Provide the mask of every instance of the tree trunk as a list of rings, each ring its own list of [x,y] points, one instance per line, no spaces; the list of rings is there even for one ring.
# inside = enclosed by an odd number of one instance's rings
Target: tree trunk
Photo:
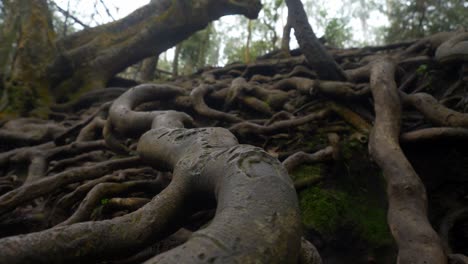
[[[196,59],[195,67],[199,69],[200,68],[206,65],[208,58],[207,59],[208,51],[211,47],[210,39],[213,32],[213,25],[214,24],[210,23],[204,32],[202,40],[200,42],[198,49],[198,55]]]
[[[141,68],[138,75],[138,80],[144,82],[148,82],[152,80],[156,77],[156,69],[158,62],[159,58],[159,54],[158,56],[153,56],[144,60],[143,60]]]
[[[288,14],[287,21],[287,22],[283,29],[283,32],[281,45],[281,49],[285,54],[289,54],[290,48],[289,44],[290,44],[291,23],[291,18]]]
[[[330,54],[325,49],[316,36],[308,21],[307,15],[304,9],[302,2],[299,0],[285,0],[288,7],[288,16],[291,20],[291,25],[295,31],[295,35],[301,50],[307,60],[310,67],[315,70],[321,79],[332,80],[338,80],[342,81],[347,79],[343,71]]]
[[[48,89],[50,83],[49,82],[47,71],[48,63],[56,56],[56,46],[54,42],[55,35],[51,20],[51,15],[48,9],[47,1],[43,0],[21,0],[15,3],[5,2],[6,14],[6,24],[5,33],[8,42],[12,43],[7,45],[7,52],[1,55],[5,67],[3,71],[5,75],[4,82],[6,98],[8,102],[8,106],[6,110],[19,110],[20,114],[28,112],[34,109],[39,116],[46,106],[50,103],[52,98]],[[40,101],[36,100],[39,96],[42,100]],[[16,45],[13,44],[16,38]]]
[[[239,1],[217,0],[195,1],[191,2],[185,1],[162,0],[145,5],[123,19],[93,28],[86,29],[60,39],[56,40],[50,22],[50,17],[45,0],[21,0],[22,4],[10,5],[11,9],[21,11],[20,19],[21,37],[18,47],[23,47],[15,52],[15,61],[12,65],[12,70],[6,78],[12,80],[7,86],[10,110],[25,113],[40,105],[47,105],[54,100],[63,100],[68,98],[71,93],[73,97],[93,89],[103,88],[113,76],[127,67],[152,55],[161,53],[188,37],[193,33],[205,27],[210,22],[222,16],[232,14],[242,14],[250,18],[254,18],[258,15],[261,5],[259,1]],[[16,96],[17,91],[21,91],[22,96]],[[53,94],[56,98],[51,98],[49,94]]]
[[[174,56],[172,64],[172,73],[173,77],[177,77],[179,73],[178,74],[179,63],[179,59],[180,55],[181,45],[177,45],[174,52]]]
[[[244,52],[244,62],[248,64],[251,60],[250,51],[250,46],[252,35],[252,21],[250,20],[248,20],[248,24],[247,28],[248,36],[247,34],[246,44]]]

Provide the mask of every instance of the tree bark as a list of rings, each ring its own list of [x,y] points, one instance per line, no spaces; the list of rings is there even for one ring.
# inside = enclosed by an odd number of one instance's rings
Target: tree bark
[[[330,54],[325,49],[316,36],[308,21],[307,15],[304,9],[302,2],[299,0],[285,0],[288,7],[288,16],[292,27],[295,31],[295,35],[302,52],[305,56],[310,67],[315,70],[321,79],[332,80],[338,80],[343,81],[347,79],[343,71]]]
[[[15,3],[5,2],[7,24],[5,33],[7,36],[6,54],[2,54],[2,62],[6,66],[4,69],[5,76],[4,80],[5,92],[7,96],[8,104],[7,110],[12,109],[17,109],[24,113],[33,110],[39,112],[51,102],[51,95],[48,89],[49,83],[47,71],[48,63],[56,56],[56,46],[54,42],[55,36],[51,20],[51,15],[48,9],[47,1],[43,0],[21,0]],[[42,97],[41,101],[36,100],[37,97]],[[13,44],[16,38],[16,45]]]
[[[251,60],[250,52],[250,48],[252,35],[252,21],[250,20],[248,20],[247,31],[248,34],[246,40],[246,44],[244,52],[244,62],[248,64]]]
[[[143,60],[141,68],[139,73],[138,80],[144,82],[148,82],[152,80],[156,77],[156,74],[155,74],[159,58],[159,54],[158,56],[153,56],[144,60]]]
[[[179,73],[178,68],[179,70],[179,61],[181,46],[179,45],[177,45],[174,52],[174,56],[172,64],[172,73],[173,77],[177,77]]]
[[[290,43],[291,25],[291,18],[289,15],[287,18],[287,22],[283,29],[283,32],[281,44],[281,49],[285,54],[289,54],[290,48]]]
[[[207,26],[209,22],[230,14],[242,14],[250,18],[256,18],[261,7],[260,1],[234,1],[224,0],[182,1],[163,0],[147,4],[123,19],[93,28],[86,29],[60,39],[56,40],[50,22],[50,17],[45,0],[21,0],[25,4],[17,5],[10,5],[15,9],[21,6],[24,13],[20,17],[21,38],[18,47],[24,47],[18,53],[14,68],[9,79],[19,81],[11,82],[9,91],[26,90],[33,95],[31,101],[36,101],[39,97],[42,104],[47,105],[54,99],[62,100],[67,98],[71,93],[73,97],[93,89],[103,88],[113,76],[127,67],[136,63],[154,54],[159,54],[188,37],[193,33]],[[26,112],[36,107],[37,103],[20,101],[10,109]],[[21,99],[10,92],[10,101]],[[54,94],[55,98],[50,98],[50,94]]]
[[[444,253],[441,241],[429,222],[427,215],[427,197],[425,186],[400,148],[399,141],[401,118],[401,104],[394,78],[397,65],[391,59],[381,58],[373,63],[370,74],[370,84],[374,100],[374,106],[376,115],[374,127],[370,135],[369,146],[369,152],[380,167],[387,182],[387,192],[389,205],[388,214],[388,222],[392,233],[399,248],[398,263],[431,264],[444,264],[448,262]]]

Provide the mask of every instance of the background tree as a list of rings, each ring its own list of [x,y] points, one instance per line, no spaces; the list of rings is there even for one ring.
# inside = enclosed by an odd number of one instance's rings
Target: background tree
[[[205,29],[199,31],[194,34],[189,38],[180,44],[180,63],[183,70],[183,74],[188,75],[192,74],[197,70],[207,65],[218,65],[219,47],[218,40],[216,29],[211,22]]]
[[[160,54],[161,63],[168,65],[167,55],[159,52],[160,45],[177,46],[173,62],[186,66],[188,76],[139,85],[131,88],[111,87],[90,91],[69,102],[55,105],[47,120],[24,118],[0,120],[0,261],[11,264],[36,262],[47,263],[85,262],[140,263],[321,263],[317,250],[308,240],[318,247],[325,263],[381,263],[450,264],[466,262],[468,238],[465,231],[468,220],[466,172],[467,150],[461,142],[468,139],[467,69],[466,62],[468,32],[441,32],[416,41],[349,49],[326,48],[317,40],[301,1],[287,0],[290,21],[300,48],[284,56],[264,56],[251,63],[236,62],[225,67],[202,67],[193,75],[194,65],[206,63],[207,52],[200,43],[212,42],[210,31],[201,33],[197,41],[182,43],[174,40],[195,33],[194,21],[201,27],[211,21],[192,18],[199,10],[203,16],[232,4],[233,11],[255,15],[237,1],[200,1],[154,1],[153,9],[144,7],[123,20],[71,34],[78,50],[85,46],[95,48],[79,54],[95,57],[102,70],[94,65],[77,65],[86,70],[93,69],[98,77],[112,67],[134,65],[126,72],[136,79],[141,48],[151,56]],[[248,52],[256,42],[253,21],[238,43],[253,42],[243,48]],[[33,41],[25,37],[23,46],[6,45],[21,55]],[[122,50],[114,41],[120,37],[126,45],[142,41],[144,45]],[[146,20],[164,21],[168,31],[145,24]],[[24,29],[21,21],[30,22],[29,17],[17,17],[16,30]],[[364,31],[367,21],[361,12],[355,16]],[[17,9],[25,14],[40,0]],[[100,52],[99,40],[115,45]],[[164,34],[154,41],[153,30]],[[102,38],[96,31],[108,29]],[[47,39],[39,29],[37,36]],[[118,66],[106,64],[107,58]],[[99,36],[83,40],[89,34]],[[133,34],[121,36],[128,29]],[[150,17],[161,10],[166,13]],[[57,53],[64,46],[56,45]],[[364,1],[352,1],[362,6]],[[28,65],[20,60],[17,65]]]
[[[468,5],[466,1],[460,0],[438,1],[432,0],[404,1],[390,0],[387,3],[388,17],[390,21],[390,25],[386,30],[386,42],[393,42],[406,39],[418,38],[443,31],[452,31],[460,27],[466,27],[468,24]]]
[[[305,56],[309,64],[318,74],[322,79],[335,80],[345,80],[346,76],[340,67],[329,53],[325,49],[316,36],[308,21],[308,17],[300,0],[285,0],[288,7],[288,18],[290,16],[291,26],[295,31],[295,35],[302,52]]]
[[[223,25],[219,25],[219,26],[227,29],[218,31],[228,32],[229,34],[220,35],[224,41],[220,43],[224,45],[222,58],[225,62],[230,63],[238,61],[244,61],[245,63],[247,57],[253,60],[257,57],[273,51],[279,48],[278,27],[280,20],[282,10],[282,6],[284,6],[284,1],[278,0],[268,0],[263,3],[264,5],[262,10],[259,14],[258,19],[250,21],[242,17],[235,17],[235,23],[229,26]],[[245,28],[245,30],[239,30],[240,27]],[[239,45],[239,43],[243,43],[243,45]],[[247,48],[247,43],[249,44]]]
[[[51,16],[46,1],[35,1],[25,0],[19,4],[9,4],[5,2],[7,22],[11,28],[20,28],[20,31],[7,29],[7,34],[13,35],[23,30],[16,46],[22,48],[7,52],[6,58],[13,57],[14,61],[4,65],[15,66],[2,71],[4,76],[4,95],[9,102],[7,110],[24,114],[34,110],[39,114],[55,100],[63,100],[70,95],[83,93],[92,89],[103,88],[110,79],[125,68],[149,56],[162,52],[188,37],[194,32],[203,28],[211,21],[228,14],[242,13],[252,18],[256,16],[260,7],[259,2],[244,2],[220,1],[213,3],[209,1],[202,2],[207,5],[191,5],[180,2],[160,1],[146,5],[124,19],[70,35],[56,40],[51,21]],[[40,31],[33,29],[39,22],[41,23]],[[159,36],[165,36],[164,41],[158,41]]]

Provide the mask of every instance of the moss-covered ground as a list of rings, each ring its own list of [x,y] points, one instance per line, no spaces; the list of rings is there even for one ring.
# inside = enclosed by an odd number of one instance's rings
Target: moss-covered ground
[[[324,179],[318,184],[303,190],[298,194],[305,232],[317,236],[322,240],[321,251],[325,251],[329,248],[343,247],[345,251],[355,252],[349,253],[344,252],[341,261],[355,261],[352,263],[363,263],[373,258],[378,263],[391,263],[394,259],[394,243],[387,224],[386,217],[387,207],[384,180],[380,171],[370,160],[367,149],[367,145],[357,141],[344,139],[340,147],[341,160],[328,164],[303,165],[293,171],[292,176],[295,180],[303,178],[317,177]],[[326,257],[326,252],[322,254]]]

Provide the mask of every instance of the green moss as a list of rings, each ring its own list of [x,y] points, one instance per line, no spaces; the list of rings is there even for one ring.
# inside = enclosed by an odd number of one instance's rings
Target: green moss
[[[379,246],[391,244],[393,240],[387,223],[387,210],[375,203],[367,197],[362,196],[351,199],[351,205],[355,209],[348,210],[349,220],[356,224],[356,229],[362,237],[372,245]]]
[[[303,223],[307,229],[313,229],[325,235],[332,235],[338,228],[341,224],[343,214],[345,213],[344,200],[346,198],[343,193],[332,191],[327,191],[317,187],[313,187],[306,190],[300,194],[300,205]]]
[[[101,205],[106,205],[109,201],[109,199],[108,198],[105,198],[101,199],[100,203],[101,201]]]
[[[298,180],[302,179],[309,178],[321,177],[322,170],[322,166],[319,164],[316,164],[312,165],[301,165],[294,169],[291,175],[294,180]]]
[[[50,105],[51,99],[46,86],[39,83],[33,84],[19,80],[11,81],[6,83],[5,88],[7,99],[8,104],[5,110],[5,113],[18,116],[24,116],[28,115],[43,118],[47,118],[50,111],[48,107]]]
[[[393,240],[388,227],[386,218],[387,210],[385,187],[380,170],[371,162],[367,149],[367,145],[353,139],[344,139],[340,146],[342,159],[330,165],[329,170],[326,165],[312,165],[302,166],[296,171],[292,173],[294,177],[304,177],[308,175],[321,175],[325,178],[321,185],[308,188],[299,193],[299,198],[303,224],[306,229],[315,230],[325,237],[337,239],[336,235],[342,231],[347,231],[353,237],[374,249],[393,244]]]
[[[349,139],[345,141],[340,145],[340,147],[341,153],[344,160],[351,160],[354,156],[358,155],[363,156],[361,155],[366,155],[367,151],[367,144],[364,144],[360,142],[356,139]]]
[[[318,146],[324,145],[328,145],[328,142],[327,135],[323,133],[319,133],[312,138],[307,139],[307,140],[305,143],[306,146],[310,148],[315,148]]]
[[[419,66],[416,71],[419,75],[423,75],[427,73],[428,71],[428,66],[427,64],[423,64]]]
[[[313,229],[326,236],[331,236],[340,230],[345,229],[351,229],[354,234],[376,247],[392,243],[392,239],[386,221],[386,210],[374,204],[368,197],[360,196],[356,197],[344,191],[327,189],[317,187],[313,187],[306,190],[300,194],[300,204],[302,215],[303,224],[308,229]]]

